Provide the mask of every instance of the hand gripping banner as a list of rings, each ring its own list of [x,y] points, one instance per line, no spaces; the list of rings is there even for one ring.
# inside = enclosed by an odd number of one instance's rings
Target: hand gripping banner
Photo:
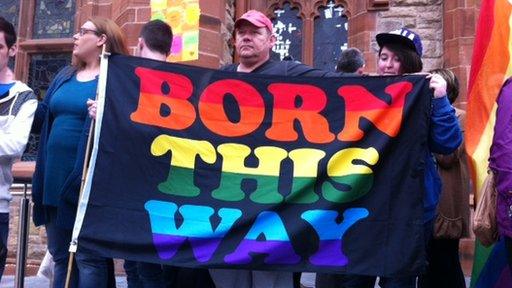
[[[75,226],[75,248],[104,256],[188,267],[326,272],[385,276],[417,274],[424,262],[424,250],[422,209],[424,169],[428,131],[431,93],[424,75],[381,77],[344,77],[334,78],[288,77],[226,72],[125,56],[113,55],[109,60],[104,99],[100,97],[94,147]]]

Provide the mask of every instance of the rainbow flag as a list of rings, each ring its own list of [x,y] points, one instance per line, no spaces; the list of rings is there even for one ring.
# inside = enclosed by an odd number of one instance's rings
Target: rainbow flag
[[[468,89],[468,99],[466,129],[466,150],[470,160],[471,174],[474,182],[475,196],[475,203],[478,203],[479,197],[478,193],[487,174],[489,151],[492,139],[495,121],[496,101],[501,86],[507,78],[512,75],[512,66],[510,62],[510,54],[512,50],[510,42],[511,36],[511,20],[512,4],[506,0],[484,0],[481,4],[480,14],[474,46],[472,63]],[[471,287],[501,287],[493,283],[486,283],[486,286],[476,286],[484,271],[483,267],[487,264],[490,255],[492,248],[484,248],[477,240],[475,250],[475,258],[473,267]]]
[[[104,96],[100,95],[97,123],[89,170],[77,218],[72,249],[95,252],[108,257],[186,267],[339,273],[379,276],[416,275],[424,268],[423,216],[423,188],[421,163],[426,152],[430,103],[428,80],[424,74],[387,77],[292,77],[251,73],[234,73],[121,55],[113,55],[108,58]]]
[[[504,241],[502,238],[499,242],[492,247],[492,251],[489,247],[488,259],[492,259],[492,261],[486,261],[485,265],[483,266],[478,278],[472,281],[472,287],[479,288],[506,288],[511,286],[512,280],[512,274],[508,266],[507,255]]]

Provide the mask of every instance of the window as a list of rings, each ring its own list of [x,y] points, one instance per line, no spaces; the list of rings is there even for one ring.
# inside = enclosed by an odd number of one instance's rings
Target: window
[[[252,5],[272,3],[267,13],[273,21],[274,28],[277,38],[276,44],[273,48],[271,58],[275,60],[281,60],[286,56],[290,56],[294,59],[314,67],[326,70],[334,71],[341,50],[347,47],[348,37],[348,19],[345,13],[345,9],[339,0],[318,0],[314,1],[310,0],[271,0],[263,1],[251,0]]]
[[[26,83],[32,88],[39,99],[43,98],[50,83],[56,73],[62,68],[71,63],[71,53],[73,45],[72,37],[75,26],[76,0],[1,0],[0,5],[0,15],[10,21],[16,26],[18,33],[18,52],[14,61],[10,62],[10,67],[14,70],[16,77]],[[36,160],[38,135],[31,135],[25,152],[22,157],[23,161]]]
[[[3,0],[0,4],[0,16],[5,18],[8,21],[12,23],[17,29],[19,10],[19,0]],[[14,69],[14,66],[15,62],[14,58],[10,58],[9,61],[8,66],[12,69]]]
[[[274,60],[283,60],[284,57],[289,56],[294,60],[302,61],[302,19],[298,16],[299,12],[298,8],[292,9],[289,3],[286,3],[283,8],[274,10],[276,16],[273,20],[274,31],[273,31],[277,38],[277,40],[272,50],[271,58]]]
[[[325,7],[320,7],[319,11],[319,15],[314,21],[314,56],[313,67],[330,71],[335,71],[336,64],[338,61],[341,51],[347,48],[348,44],[348,20],[344,13],[344,9],[341,5],[337,5],[333,1],[329,1]]]
[[[52,57],[44,55],[67,54],[70,60],[73,45],[73,41],[72,37],[75,26],[76,0],[2,0],[0,6],[6,6],[7,10],[0,8],[0,15],[6,14],[10,15],[12,23],[18,23],[17,27],[18,35],[18,51],[15,62],[14,71],[17,79],[24,81],[31,87],[39,86],[45,81],[47,86],[53,78],[53,72],[47,71],[45,77],[47,78],[38,78],[44,74],[30,74],[32,67],[37,67],[37,63],[33,65],[32,61],[40,61],[40,59],[49,59]],[[51,70],[58,70],[71,62],[69,61],[60,61],[57,68]],[[36,94],[41,99],[44,95]]]
[[[33,89],[35,94],[41,99],[44,97],[51,81],[54,77],[57,72],[63,67],[67,65],[71,62],[71,53],[49,53],[47,54],[32,54],[30,62],[28,80],[29,86]]]
[[[73,36],[74,26],[75,2],[74,0],[38,0],[36,3],[35,14],[33,28],[33,39],[60,38],[69,38]]]
[[[19,7],[19,0],[2,0],[0,3],[0,16],[3,17],[10,22],[11,22],[16,28],[18,23]]]

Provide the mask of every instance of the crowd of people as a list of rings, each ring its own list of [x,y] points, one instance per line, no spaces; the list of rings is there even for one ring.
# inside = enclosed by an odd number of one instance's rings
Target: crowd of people
[[[31,89],[16,79],[6,63],[16,52],[16,34],[12,24],[0,17],[0,278],[6,260],[10,198],[9,189],[12,183],[11,165],[22,154],[30,131],[41,134],[33,182],[34,224],[46,226],[48,249],[55,263],[53,287],[64,287],[68,268],[69,246],[78,200],[86,145],[91,123],[96,115],[95,95],[100,71],[100,56],[104,45],[107,52],[128,55],[128,50],[123,33],[113,20],[95,16],[83,23],[74,37],[73,64],[61,70],[54,78],[43,101],[38,103]],[[452,106],[459,93],[459,85],[454,73],[446,69],[435,69],[427,75],[432,93],[423,97],[432,97],[429,128],[428,151],[424,156],[424,248],[427,253],[426,272],[420,275],[403,277],[379,277],[380,287],[465,287],[458,251],[459,239],[468,235],[469,211],[469,187],[463,141],[464,112]],[[319,77],[343,77],[344,73],[367,74],[364,56],[357,48],[345,49],[334,73],[310,67],[297,61],[274,61],[270,59],[271,50],[276,41],[271,20],[259,11],[251,10],[236,20],[234,34],[235,52],[240,62],[220,68],[225,71],[273,75]],[[224,287],[228,288],[257,287],[299,287],[300,274],[291,272],[180,268],[150,263],[125,261],[124,265],[129,287]],[[512,183],[511,82],[507,80],[498,100],[497,124],[491,152],[491,167],[497,175],[499,229],[505,237],[509,254],[512,250],[512,196],[511,189]],[[423,50],[420,34],[405,28],[377,35],[376,40],[379,47],[376,75],[399,75],[423,72],[422,56]],[[113,260],[79,251],[76,255],[69,287],[115,287]],[[163,61],[169,56],[172,39],[172,28],[163,21],[153,20],[143,26],[137,47],[137,56]],[[377,278],[360,275],[332,274],[317,274],[315,287],[374,287]]]

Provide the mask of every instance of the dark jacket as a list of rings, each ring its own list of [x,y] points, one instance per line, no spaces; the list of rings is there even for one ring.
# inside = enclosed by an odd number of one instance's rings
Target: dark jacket
[[[278,61],[268,60],[249,73],[265,74],[268,75],[293,76],[323,77],[338,77],[348,75],[359,76],[355,74],[348,74],[338,73],[326,71],[311,67],[301,63],[293,61]],[[235,72],[237,71],[238,64],[228,64],[230,65],[223,66],[220,70]]]
[[[42,225],[48,222],[46,210],[48,208],[43,204],[44,184],[44,180],[46,161],[46,151],[47,143],[54,120],[49,110],[49,104],[53,96],[63,83],[70,79],[76,72],[75,68],[69,66],[62,69],[55,77],[51,83],[43,102],[39,103],[34,120],[32,128],[32,133],[40,133],[40,139],[35,171],[32,182],[32,199],[34,204],[33,211],[33,221],[36,226]],[[85,153],[91,119],[87,117],[83,128],[77,150],[77,158],[73,170],[67,178],[60,192],[61,197],[57,211],[57,217],[56,224],[63,228],[72,229],[74,223],[78,201]]]

